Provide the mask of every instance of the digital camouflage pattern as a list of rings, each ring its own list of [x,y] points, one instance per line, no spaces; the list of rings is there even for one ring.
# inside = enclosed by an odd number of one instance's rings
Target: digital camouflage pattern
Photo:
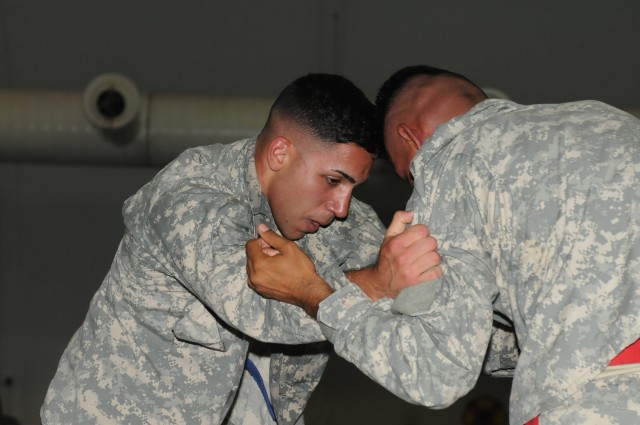
[[[640,375],[637,370],[604,379],[598,378],[615,355],[640,337],[640,120],[600,102],[586,101],[555,105],[521,105],[505,100],[486,100],[465,114],[439,127],[420,149],[411,166],[416,185],[407,209],[415,210],[415,221],[427,224],[438,241],[445,275],[436,283],[426,283],[402,292],[393,306],[389,301],[370,303],[353,287],[341,289],[322,303],[318,317],[338,353],[358,366],[368,375],[405,400],[433,407],[446,407],[472,389],[481,370],[490,339],[492,352],[485,365],[503,375],[503,364],[517,361],[510,404],[510,424],[521,425],[542,412],[540,424],[640,423]],[[513,324],[518,341],[492,327],[493,320],[500,317]],[[389,310],[413,314],[390,316]],[[590,410],[574,409],[583,402]]]
[[[251,341],[271,342],[270,394],[280,425],[296,423],[325,366],[329,348],[317,324],[300,308],[262,298],[247,285],[245,243],[256,236],[256,225],[261,222],[275,228],[270,209],[260,190],[253,157],[256,138],[229,144],[189,149],[166,167],[150,182],[125,202],[123,213],[126,231],[107,276],[91,302],[86,319],[65,350],[41,411],[43,424],[221,424],[233,402]],[[371,208],[353,198],[348,218],[301,239],[298,244],[313,260],[319,273],[339,286],[348,283],[341,270],[360,268],[375,261],[385,229]]]

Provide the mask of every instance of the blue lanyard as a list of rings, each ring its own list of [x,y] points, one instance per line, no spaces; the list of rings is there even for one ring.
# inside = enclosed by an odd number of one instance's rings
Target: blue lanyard
[[[274,422],[278,423],[276,417],[273,407],[271,403],[263,380],[256,365],[248,358],[246,360],[245,367],[256,382],[262,394],[267,406],[269,412]]]

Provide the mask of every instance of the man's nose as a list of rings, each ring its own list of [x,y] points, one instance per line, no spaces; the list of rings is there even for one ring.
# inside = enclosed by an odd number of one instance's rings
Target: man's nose
[[[341,218],[345,218],[348,214],[349,207],[352,194],[351,189],[334,197],[329,204],[328,208],[336,217]]]

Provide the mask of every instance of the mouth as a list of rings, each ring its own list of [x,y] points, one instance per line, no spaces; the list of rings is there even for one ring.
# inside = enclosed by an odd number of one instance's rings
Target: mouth
[[[307,232],[309,233],[313,233],[317,231],[320,227],[322,225],[318,222],[310,219],[307,219],[308,227]]]
[[[320,227],[327,227],[333,220],[333,218],[330,219],[322,221],[318,221],[311,219],[307,219],[308,228],[307,232],[309,233],[313,233],[317,231]]]

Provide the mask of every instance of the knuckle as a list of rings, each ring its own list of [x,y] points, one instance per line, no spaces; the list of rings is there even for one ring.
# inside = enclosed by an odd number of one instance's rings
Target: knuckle
[[[440,254],[434,251],[429,254],[429,260],[434,263],[436,264],[440,264],[441,262],[441,258]]]

